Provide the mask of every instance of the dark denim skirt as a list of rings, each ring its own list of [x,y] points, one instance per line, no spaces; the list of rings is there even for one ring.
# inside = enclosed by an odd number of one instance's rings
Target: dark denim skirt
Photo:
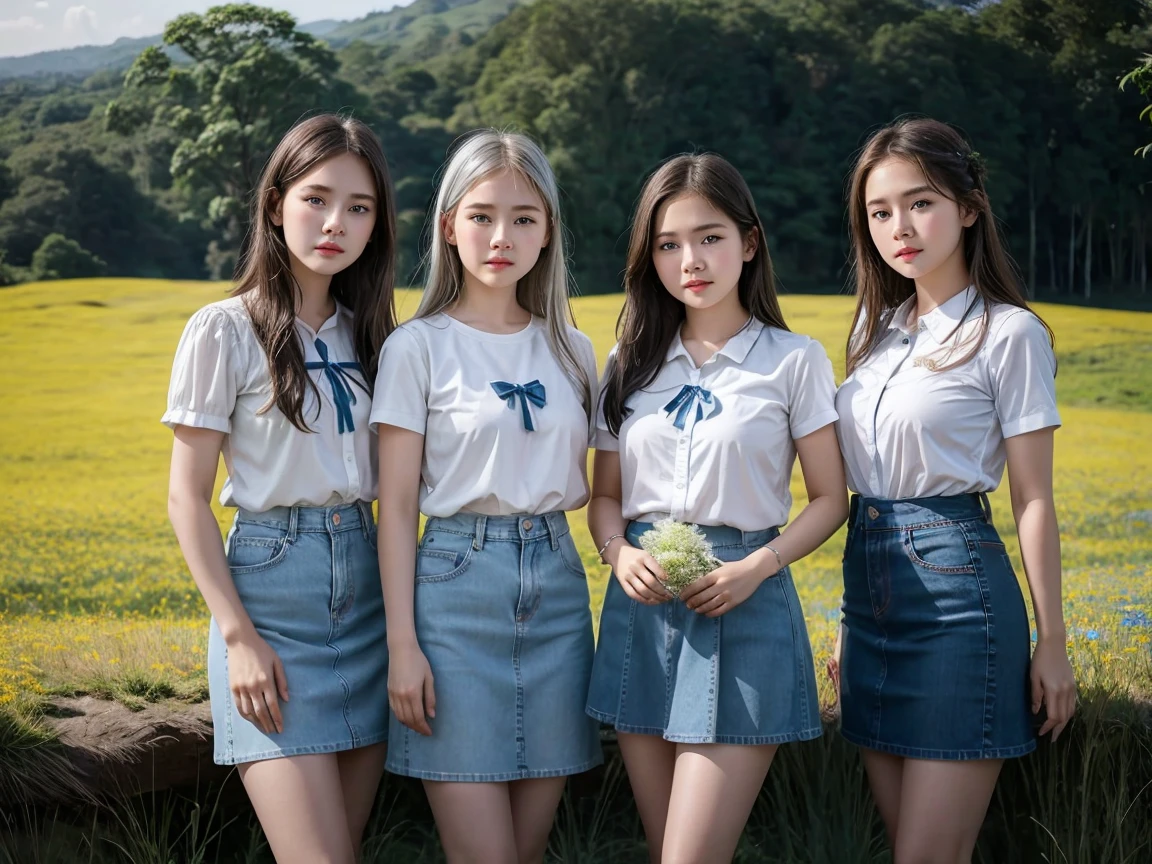
[[[1027,612],[1022,593],[1004,546],[993,524],[986,494],[891,500],[853,496],[844,561],[843,640],[841,691],[842,735],[862,747],[910,758],[948,760],[1011,758],[1029,753],[1037,747],[1029,702],[1030,637]]]

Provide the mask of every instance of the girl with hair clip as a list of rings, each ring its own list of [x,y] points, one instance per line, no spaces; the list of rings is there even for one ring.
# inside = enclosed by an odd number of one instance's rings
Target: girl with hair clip
[[[189,320],[177,349],[164,422],[174,430],[168,511],[188,566],[212,614],[207,656],[217,764],[235,764],[278,862],[353,864],[382,773],[387,735],[386,641],[371,503],[376,497],[376,445],[367,422],[378,352],[395,323],[393,296],[395,221],[391,185],[380,143],[365,124],[326,113],[301,122],[287,133],[270,156],[254,195],[251,228],[232,297],[202,308]],[[225,545],[209,503],[222,452],[228,474],[220,502],[238,509]]]
[[[680,155],[662,164],[644,185],[632,226],[618,341],[606,365],[598,422],[589,526],[602,557],[614,570],[604,601],[588,713],[615,727],[653,862],[722,862],[730,859],[780,743],[817,738],[822,732],[812,653],[789,565],[818,548],[847,517],[847,495],[834,428],[834,382],[830,362],[818,341],[788,331],[779,306],[763,227],[744,179],[727,161],[711,155]],[[700,525],[721,565],[671,599],[662,582],[666,575],[653,557],[638,547],[641,535],[661,518]],[[798,453],[810,502],[784,532],[792,501],[788,483]]]
[[[391,658],[388,687],[393,716],[388,771],[422,779],[449,863],[524,864],[541,861],[566,778],[602,761],[596,724],[583,713],[593,654],[593,635],[585,571],[564,515],[588,500],[586,465],[595,364],[591,341],[572,326],[557,185],[540,147],[523,135],[480,130],[461,142],[447,163],[436,199],[426,285],[416,316],[395,331],[383,349],[372,417],[380,439],[380,555]],[[428,520],[417,546],[418,513]]]
[[[1056,365],[1050,329],[1027,307],[1015,269],[998,236],[979,157],[953,128],[932,119],[903,119],[873,134],[857,160],[851,180],[850,215],[858,303],[847,348],[847,377],[837,393],[838,429],[853,497],[844,565],[841,691],[842,733],[860,747],[873,793],[898,862],[969,862],[1003,760],[1034,750],[1037,732],[1058,737],[1075,710],[1075,683],[1066,652],[1061,600],[1060,544],[1052,491],[1053,431],[1059,424],[1054,385]],[[992,518],[987,494],[997,488],[1007,461],[1012,507],[1036,616],[1038,642],[1029,663],[1029,624],[1022,593]]]

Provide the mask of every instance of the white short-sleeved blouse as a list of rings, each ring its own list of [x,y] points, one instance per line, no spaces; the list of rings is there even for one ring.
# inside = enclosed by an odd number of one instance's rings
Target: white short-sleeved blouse
[[[840,386],[836,399],[839,438],[852,491],[871,497],[901,499],[992,491],[1000,484],[1006,460],[1005,438],[1060,425],[1055,393],[1056,362],[1046,329],[1033,312],[1006,304],[993,305],[988,334],[978,353],[969,362],[951,369],[938,369],[968,352],[978,334],[984,306],[971,286],[921,317],[913,328],[907,325],[915,296],[894,310],[886,333],[872,353]]]
[[[579,508],[589,499],[586,466],[590,424],[580,395],[549,348],[544,320],[535,318],[522,330],[509,334],[494,334],[472,328],[443,313],[406,322],[387,339],[382,351],[370,422],[395,426],[424,434],[420,510],[427,516],[445,517],[463,511],[492,516],[535,514]],[[595,382],[596,362],[590,339],[572,327],[568,330],[590,382]]]
[[[275,404],[266,413],[258,413],[271,397],[271,379],[266,356],[256,336],[241,296],[206,305],[191,317],[178,344],[163,423],[172,428],[181,425],[224,431],[223,451],[228,477],[221,494],[221,504],[260,512],[275,506],[321,506],[374,500],[376,484],[375,436],[369,428],[370,395],[361,387],[366,381],[359,370],[343,366],[329,372],[320,351],[326,351],[328,364],[356,363],[351,311],[338,304],[337,312],[316,331],[297,318],[296,327],[320,401],[311,387],[305,390],[303,417],[314,432],[304,433],[291,424]],[[334,375],[350,395],[346,413],[339,410],[332,383]]]
[[[618,439],[608,431],[601,406],[597,419],[596,448],[620,451],[623,517],[648,522],[663,517],[704,525],[725,525],[748,531],[780,526],[787,521],[792,502],[789,485],[796,453],[794,441],[836,421],[833,399],[835,388],[831,365],[822,345],[809,337],[767,326],[755,320],[697,368],[677,334],[667,352],[665,362],[652,383],[629,396]],[[607,364],[611,370],[615,348]]]

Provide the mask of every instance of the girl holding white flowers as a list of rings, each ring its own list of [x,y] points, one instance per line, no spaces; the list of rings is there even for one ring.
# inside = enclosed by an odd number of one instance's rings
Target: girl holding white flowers
[[[827,540],[848,515],[845,481],[835,431],[834,384],[830,362],[819,342],[788,331],[778,304],[764,232],[750,192],[736,168],[716,155],[681,155],[666,162],[647,180],[633,221],[618,344],[611,353],[602,384],[589,524],[593,538],[613,572],[604,603],[587,712],[615,726],[653,862],[716,862],[730,860],[779,743],[819,737],[821,725],[811,649],[789,566]],[[667,576],[639,539],[662,518],[699,526],[720,565],[682,590],[676,600],[663,584]],[[783,533],[791,505],[790,474],[798,454],[810,502]]]
[[[589,769],[602,760],[596,723],[583,712],[594,650],[587,580],[564,513],[588,500],[586,465],[595,364],[591,342],[572,326],[556,182],[543,152],[525,136],[484,131],[467,138],[453,154],[444,172],[434,215],[428,280],[416,317],[396,330],[384,346],[371,416],[380,439],[380,561],[389,633],[389,702],[394,712],[388,770],[423,780],[449,862],[541,862],[566,776]],[[420,511],[429,517],[418,547],[416,541]]]

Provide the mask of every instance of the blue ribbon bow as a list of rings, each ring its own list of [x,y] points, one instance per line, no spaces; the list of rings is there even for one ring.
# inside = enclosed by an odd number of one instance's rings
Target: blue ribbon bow
[[[546,402],[544,385],[538,380],[534,380],[526,384],[520,385],[502,381],[491,382],[491,386],[500,398],[506,401],[509,409],[514,410],[517,395],[520,404],[524,429],[530,432],[535,431],[528,405],[529,401],[538,408],[543,408]]]
[[[685,427],[685,423],[689,412],[694,404],[696,408],[696,423],[704,419],[703,404],[713,404],[713,398],[710,391],[699,386],[685,384],[676,396],[663,409],[671,416],[672,412],[676,412],[674,426],[682,431]]]
[[[347,370],[354,370],[363,376],[363,370],[358,362],[330,362],[327,344],[317,337],[314,344],[322,360],[305,362],[305,368],[311,370],[323,370],[331,386],[338,419],[338,427],[341,434],[354,431],[354,426],[351,406],[357,403],[356,396],[352,385],[363,387],[361,383],[351,376]]]

